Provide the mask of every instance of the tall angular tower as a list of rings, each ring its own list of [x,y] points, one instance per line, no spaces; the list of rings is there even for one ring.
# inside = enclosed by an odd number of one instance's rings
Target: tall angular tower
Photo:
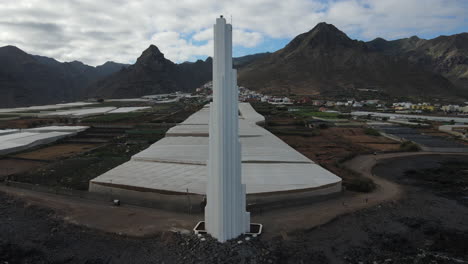
[[[239,141],[237,73],[232,68],[232,27],[221,15],[214,26],[214,48],[213,71],[213,101],[210,106],[209,137],[209,151],[207,189],[207,204],[205,208],[205,230],[221,242],[234,238],[250,230],[250,213],[246,212],[246,187],[241,182],[241,146]]]

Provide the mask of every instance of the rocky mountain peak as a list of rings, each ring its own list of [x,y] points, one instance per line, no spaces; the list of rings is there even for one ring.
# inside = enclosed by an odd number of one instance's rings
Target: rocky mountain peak
[[[344,46],[353,46],[353,41],[347,35],[335,27],[334,25],[321,22],[308,32],[299,35],[295,38],[285,47],[284,51],[289,53],[295,51],[303,49],[318,48],[325,48],[327,49],[335,47]]]
[[[307,38],[311,40],[322,41],[340,41],[338,42],[346,41],[350,41],[349,37],[343,32],[338,29],[334,25],[325,23],[326,22],[322,22],[318,24],[312,29],[312,30],[306,33],[308,36]]]
[[[15,64],[15,65],[23,63],[29,63],[37,61],[34,57],[15,46],[9,45],[8,46],[0,47],[0,59],[2,64]]]
[[[11,45],[7,45],[7,46],[0,47],[0,50],[2,50],[6,52],[12,52],[25,53],[22,50],[15,46]]]
[[[150,62],[165,60],[164,54],[154,45],[152,43],[147,49],[142,52],[141,56],[137,59],[137,63],[152,63]]]
[[[327,32],[332,33],[342,33],[341,31],[332,24],[329,24],[325,22],[320,22],[310,31],[308,32],[319,32],[323,33]]]

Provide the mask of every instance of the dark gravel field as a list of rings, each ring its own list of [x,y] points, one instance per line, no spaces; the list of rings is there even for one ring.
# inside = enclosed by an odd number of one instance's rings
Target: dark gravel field
[[[434,148],[448,148],[463,149],[467,149],[467,146],[460,142],[444,137],[429,135],[424,134],[414,128],[399,126],[382,126],[378,129],[388,134],[394,135],[399,138],[402,138],[406,140],[415,142],[418,144],[423,145],[427,147]]]
[[[397,202],[391,202],[340,217],[329,223],[320,227],[270,239],[253,238],[248,241],[242,238],[223,244],[218,243],[207,237],[203,240],[196,236],[167,232],[151,238],[138,239],[103,233],[68,224],[58,219],[53,211],[35,206],[30,206],[15,198],[0,194],[0,263],[163,263],[372,263],[468,263],[468,207],[463,203],[467,173],[463,164],[468,164],[468,157],[442,156],[418,156],[393,159],[375,166],[374,173],[402,184],[405,192],[403,199]]]

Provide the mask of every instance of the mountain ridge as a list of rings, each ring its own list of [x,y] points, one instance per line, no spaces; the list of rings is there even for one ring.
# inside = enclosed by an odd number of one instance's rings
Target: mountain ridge
[[[268,93],[283,94],[313,95],[351,97],[357,95],[359,89],[375,89],[389,96],[418,96],[422,97],[433,96],[456,97],[460,95],[466,95],[468,89],[464,90],[457,87],[446,77],[439,73],[423,67],[404,57],[386,53],[381,50],[389,50],[384,44],[388,44],[385,40],[379,39],[369,44],[365,42],[351,39],[344,33],[332,25],[325,23],[320,23],[310,31],[298,35],[283,48],[262,59],[253,62],[239,71],[239,84],[257,90]],[[381,51],[373,46],[380,44]],[[418,41],[414,37],[412,41]]]
[[[428,70],[442,75],[450,80],[456,85],[462,88],[468,89],[468,33],[461,33],[448,36],[441,36],[431,39],[422,39],[415,36],[407,38],[390,41],[382,40],[368,42],[368,46],[372,49],[380,51],[388,55],[407,57],[413,63]]]
[[[125,64],[109,63],[95,67],[84,64],[78,61],[66,62],[61,62],[49,57],[28,54],[16,46],[9,45],[0,48],[0,92],[2,95],[0,98],[0,108],[7,107],[26,106],[34,104],[45,104],[71,101],[84,98],[84,88],[95,80],[105,76],[119,68],[127,66]]]
[[[164,54],[154,45],[150,45],[147,49],[145,49],[137,60],[135,64],[131,65],[124,70],[115,73],[92,84],[88,89],[87,97],[94,97],[115,98],[136,97],[151,94],[176,92],[174,91],[192,92],[199,87],[212,79],[212,58],[210,57],[204,60],[198,60],[194,62],[186,62],[177,64],[165,58]],[[262,53],[260,54],[249,55],[233,59],[233,66],[238,67],[249,64],[252,60],[260,58],[269,53]]]
[[[137,97],[150,94],[167,93],[178,91],[190,92],[194,90],[211,79],[212,65],[212,59],[208,57],[205,61],[199,60],[192,63],[185,63],[177,64],[165,58],[164,54],[154,45],[151,45],[143,51],[134,64],[94,83],[88,89],[88,97],[120,98],[131,97]]]
[[[288,95],[309,95],[329,97],[351,97],[359,94],[358,89],[374,89],[384,96],[413,96],[450,98],[466,96],[468,89],[468,33],[463,33],[429,39],[420,38],[416,36],[390,41],[380,38],[365,42],[352,39],[333,25],[323,22],[318,24],[310,30],[297,36],[281,49],[275,52],[253,54],[233,59],[233,67],[238,69],[239,77],[239,85],[266,93]],[[212,71],[212,58],[177,64],[165,58],[164,54],[153,44],[143,51],[134,64],[121,64],[110,61],[98,66],[90,66],[78,61],[60,62],[52,58],[36,55],[31,55],[14,46],[0,47],[0,92],[4,95],[0,99],[0,107],[9,107],[36,104],[45,104],[84,99],[91,97],[109,98],[135,97],[148,94],[181,91],[190,92],[211,79]]]

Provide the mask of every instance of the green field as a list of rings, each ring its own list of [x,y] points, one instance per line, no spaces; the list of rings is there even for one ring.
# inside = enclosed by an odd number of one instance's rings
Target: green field
[[[375,129],[369,127],[364,129],[364,133],[367,135],[376,136],[380,136],[380,132]]]
[[[151,144],[163,138],[168,129],[169,128],[162,128],[158,129],[134,129],[125,131],[128,136],[129,139],[133,140],[146,141],[146,142]]]
[[[327,119],[339,119],[340,115],[340,113],[326,112],[322,112],[306,110],[299,110],[301,111],[293,112],[297,115],[304,118],[309,117],[315,117]]]
[[[127,135],[128,134],[139,135],[156,134],[165,134],[167,130],[167,128],[163,128],[159,129],[140,129],[126,130]]]
[[[91,117],[83,119],[83,122],[96,123],[104,123],[120,121],[133,119],[134,118],[139,117],[145,114],[145,112],[130,112],[128,113],[116,113],[106,114],[101,116]]]

